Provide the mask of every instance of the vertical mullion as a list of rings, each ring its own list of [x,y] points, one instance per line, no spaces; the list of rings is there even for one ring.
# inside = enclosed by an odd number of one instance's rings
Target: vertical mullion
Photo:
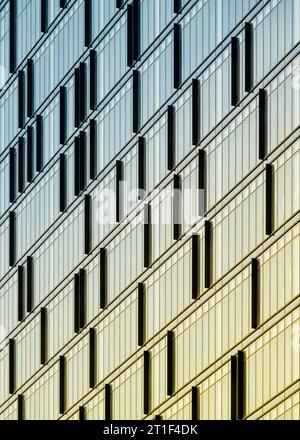
[[[238,104],[239,100],[239,41],[237,37],[232,37],[231,40],[231,104],[232,106],[236,106]]]
[[[84,244],[85,254],[88,255],[91,251],[92,239],[91,241],[92,225],[92,214],[91,216],[92,208],[92,201],[91,196],[90,194],[86,194],[84,198]]]
[[[90,122],[89,130],[90,140],[90,179],[92,180],[96,178],[97,174],[97,122],[95,119],[91,119]]]
[[[175,162],[175,110],[173,106],[169,105],[167,109],[167,164],[168,170],[172,170],[174,168]]]
[[[266,164],[266,171],[265,169],[266,176],[265,199],[265,231],[266,235],[271,235],[273,231],[274,206],[273,181],[273,166],[270,164]]]
[[[251,327],[252,329],[256,329],[258,327],[259,323],[259,266],[258,261],[256,258],[252,258],[251,263]]]
[[[139,346],[143,346],[145,338],[145,327],[146,329],[145,322],[145,288],[143,283],[138,283],[138,344]]]
[[[18,394],[17,403],[17,410],[18,416],[17,418],[19,421],[24,420],[24,398],[23,394]]]
[[[60,99],[60,110],[59,108],[60,116],[60,143],[61,145],[65,144],[67,137],[67,90],[65,86],[61,86],[60,89],[59,95]]]
[[[173,238],[174,240],[178,240],[180,238],[181,234],[182,224],[181,225],[182,219],[182,209],[181,186],[181,176],[177,174],[175,174],[173,178],[173,192],[174,190],[173,199]]]
[[[38,114],[37,116],[36,114],[36,171],[39,172],[42,170],[43,164],[43,116]]]
[[[25,152],[24,139],[23,137],[19,137],[18,140],[18,189],[19,193],[22,193],[24,189],[25,184],[24,179],[24,156]]]
[[[90,50],[89,58],[90,62],[90,110],[95,110],[97,103],[97,51],[95,50]]]
[[[77,274],[74,274],[74,333],[78,333],[80,329],[80,291],[79,274],[75,273]]]
[[[105,420],[107,421],[111,420],[111,409],[112,405],[111,398],[111,385],[109,384],[105,384]]]
[[[199,259],[199,236],[193,233],[192,238],[192,290],[192,299],[197,299],[199,294],[199,282],[200,278],[199,274],[200,270]]]
[[[199,404],[198,389],[195,385],[194,387],[193,385],[191,393],[192,395],[192,404],[191,419],[194,420],[198,420],[199,418]]]
[[[85,47],[89,47],[91,43],[92,39],[92,7],[91,0],[85,0],[84,7],[84,35]]]
[[[174,41],[173,42],[174,46],[173,63],[173,83],[174,89],[178,89],[180,87],[181,83],[181,68],[182,70],[181,62],[182,58],[181,53],[181,27],[179,23],[174,23],[173,28],[173,37]]]
[[[66,208],[67,195],[66,186],[67,182],[66,175],[66,157],[64,153],[61,153],[59,159],[59,171],[60,191],[60,203],[59,201],[60,207],[60,212],[64,212]]]
[[[267,139],[267,94],[266,90],[262,89],[259,89],[259,159],[262,160],[264,159],[266,155]]]
[[[62,415],[65,411],[65,402],[66,380],[65,361],[65,357],[60,355],[59,360],[59,411]]]
[[[174,390],[174,377],[175,379],[174,370],[174,362],[175,358],[174,343],[174,332],[172,331],[168,331],[167,334],[167,395],[170,396],[173,394]]]
[[[29,118],[33,116],[34,110],[34,63],[33,59],[27,59],[27,115]]]
[[[211,234],[212,236],[211,226],[211,222],[209,221],[205,221],[205,281],[205,288],[209,288],[211,285],[211,267],[212,257],[211,253],[212,243],[212,239]]]
[[[74,124],[77,129],[80,125],[80,70],[79,68],[75,68],[74,75]]]
[[[27,256],[26,263],[26,282],[27,298],[26,296],[27,302],[27,313],[31,313],[33,309],[33,257],[31,256]]]
[[[200,131],[199,127],[200,123],[200,83],[198,79],[193,79],[192,82],[192,143],[194,146],[198,145],[198,144],[200,140]]]
[[[34,131],[32,126],[28,126],[27,129],[27,182],[30,183],[33,181],[33,173],[34,165],[33,167],[34,155]]]
[[[244,352],[239,350],[237,354],[237,419],[241,421],[244,417],[245,399],[245,379],[244,381],[245,371]]]
[[[12,203],[15,201],[16,195],[16,159],[15,150],[12,146],[9,149],[9,202]]]
[[[18,74],[18,128],[23,128],[25,121],[25,72],[19,69]]]
[[[116,221],[117,223],[121,221],[123,216],[123,165],[122,161],[118,160],[116,162]]]
[[[14,211],[10,211],[9,214],[9,266],[11,266],[11,267],[15,264],[16,254],[16,216]]]
[[[48,25],[48,0],[41,0],[41,32],[44,33],[47,31]]]
[[[152,244],[151,243],[151,213],[151,207],[150,203],[144,206],[144,258],[144,267],[146,268],[150,266],[151,262],[151,253],[152,255],[151,248]]]
[[[79,272],[79,326],[81,329],[84,328],[86,319],[86,290],[86,274],[85,269],[80,269]]]
[[[132,4],[128,4],[127,7],[127,67],[131,67],[133,63],[133,8]]]
[[[9,3],[9,63],[10,73],[14,73],[16,66],[16,43],[17,39],[16,36],[17,32],[16,25],[16,0],[10,0]]]
[[[47,311],[45,307],[42,307],[40,311],[40,330],[41,328],[40,335],[40,362],[42,366],[46,363],[47,343]]]
[[[143,408],[144,414],[149,414],[150,408],[150,352],[148,351],[144,351],[143,357],[143,361],[144,365],[143,364],[144,370],[144,382],[143,380],[144,388],[144,410]]]
[[[249,22],[245,22],[245,90],[247,93],[251,92],[253,84],[253,25]]]
[[[87,106],[86,99],[87,95],[86,90],[86,63],[82,62],[81,61],[79,68],[79,76],[80,80],[79,89],[80,96],[79,100],[80,104],[79,108],[80,118],[80,122],[82,122],[85,120],[87,112]]]
[[[237,418],[237,379],[237,361],[236,356],[231,356],[231,420],[236,420]]]
[[[15,357],[16,353],[15,346],[15,340],[13,339],[9,339],[9,394],[13,394],[15,390],[15,384],[16,362]]]
[[[86,167],[87,169],[86,162],[86,135],[85,131],[80,131],[79,138],[79,187],[80,191],[84,191],[84,190],[86,186]]]
[[[95,354],[96,346],[96,333],[94,328],[90,328],[89,331],[89,387],[92,388],[95,386],[96,382],[96,374],[95,376],[96,368],[96,364],[95,366],[96,358],[96,352]]]
[[[145,138],[140,136],[138,139],[138,182],[139,200],[143,200],[145,195],[146,188],[145,169]]]
[[[18,266],[18,321],[20,322],[23,320],[24,316],[24,270],[23,266]]]
[[[137,133],[139,131],[140,115],[139,116],[140,108],[140,79],[140,75],[138,70],[133,70],[133,80],[132,78],[133,84],[132,88],[133,98],[133,133]]]
[[[106,249],[101,247],[99,256],[100,260],[100,308],[103,309],[106,307],[107,297],[107,262]]]

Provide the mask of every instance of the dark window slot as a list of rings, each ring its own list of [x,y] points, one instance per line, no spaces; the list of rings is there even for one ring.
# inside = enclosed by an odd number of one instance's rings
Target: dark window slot
[[[167,109],[167,164],[168,170],[172,170],[174,168],[175,162],[175,111],[174,107],[169,105]]]
[[[178,14],[180,12],[181,8],[181,0],[174,0],[173,6],[173,10],[174,14]]]
[[[98,90],[97,83],[97,51],[95,50],[90,50],[89,61],[90,59],[90,110],[95,110],[95,109],[97,105],[97,88]]]
[[[19,136],[18,141],[18,190],[21,194],[24,190],[25,184],[24,180],[25,158],[25,145],[24,138]]]
[[[30,183],[33,181],[34,159],[34,130],[32,126],[28,126],[27,129],[27,182]]]
[[[136,61],[139,59],[140,53],[140,0],[133,0],[132,7],[133,5],[133,12],[132,10],[133,17],[132,24],[133,24],[132,29],[133,37],[132,35],[133,46],[132,51],[133,49],[133,60]]]
[[[139,71],[137,70],[133,70],[133,85],[132,89],[133,97],[133,133],[137,133],[139,130],[140,117],[139,114],[140,110],[139,106],[140,102],[140,78]]]
[[[152,247],[151,243],[152,239],[151,234],[151,207],[150,203],[144,206],[144,267],[149,267],[151,263],[151,259],[152,255],[151,248]]]
[[[77,273],[75,274],[74,275],[74,333],[78,333],[80,329],[80,289],[79,274]]]
[[[95,119],[91,119],[89,129],[90,133],[90,179],[92,180],[96,178],[97,174],[97,122]]]
[[[31,313],[33,309],[33,257],[31,256],[27,256],[26,263],[26,280],[27,300],[27,313]]]
[[[65,411],[65,403],[66,385],[65,380],[66,382],[65,362],[65,357],[60,355],[59,360],[59,411],[62,415]]]
[[[45,307],[42,307],[40,311],[40,326],[41,330],[40,335],[40,361],[41,365],[45,365],[47,358],[46,354],[47,352],[47,311]]]
[[[33,116],[34,110],[34,64],[33,59],[28,59],[27,62],[27,115],[29,118]]]
[[[150,352],[148,351],[144,351],[143,359],[144,365],[144,414],[149,414],[150,408]]]
[[[103,309],[106,307],[107,297],[107,264],[106,249],[101,247],[100,252],[100,303],[100,308]]]
[[[173,238],[174,240],[178,240],[180,238],[181,234],[182,226],[181,221],[182,223],[182,207],[181,186],[181,179],[180,175],[175,174],[173,180],[173,187],[174,191],[173,198]]]
[[[18,414],[17,418],[20,422],[20,420],[24,420],[24,396],[22,394],[18,394],[17,403],[17,414]]]
[[[146,168],[145,159],[145,138],[143,137],[139,137],[138,140],[138,182],[139,196],[139,200],[143,200],[145,195],[146,187],[146,179],[145,172]]]
[[[60,168],[60,174],[59,178],[60,182],[60,212],[64,212],[66,208],[67,202],[67,191],[66,184],[67,186],[66,171],[66,157],[64,153],[60,154],[59,162]]]
[[[96,333],[94,328],[90,328],[89,333],[89,384],[90,388],[94,387],[96,383],[96,364],[95,366],[96,358],[96,352],[95,354],[96,346]]]
[[[80,125],[80,70],[79,68],[75,68],[74,79],[74,124],[77,129]]]
[[[9,264],[11,267],[14,266],[16,257],[16,219],[15,212],[11,211],[9,213]]]
[[[206,209],[205,185],[206,179],[205,158],[205,150],[202,149],[198,151],[198,188],[199,192],[198,199],[198,215],[202,217],[206,216],[205,215]]]
[[[8,344],[9,350],[9,394],[13,394],[15,390],[15,385],[16,365],[15,354],[16,356],[15,349],[15,343],[14,339],[9,339],[9,346]]]
[[[92,230],[92,202],[91,195],[87,194],[86,194],[84,200],[85,225],[84,226],[84,242],[85,254],[87,255],[91,252],[92,244],[91,236]]]
[[[251,327],[252,329],[256,329],[258,327],[259,323],[259,264],[257,259],[253,258],[251,262]]]
[[[12,203],[15,201],[16,195],[16,159],[15,150],[13,147],[9,148],[9,202]]]
[[[192,420],[198,420],[199,418],[199,405],[198,390],[196,386],[193,386],[192,389]]]
[[[232,37],[231,40],[231,105],[236,107],[239,101],[239,86],[240,88],[239,79],[239,41],[237,37]]]
[[[127,5],[127,67],[131,67],[133,63],[133,30],[132,32],[133,24],[133,8],[132,4],[128,4],[130,5]]]
[[[116,221],[117,223],[121,221],[123,217],[123,210],[124,206],[123,205],[124,201],[123,192],[123,165],[122,161],[118,160],[116,162]]]
[[[193,235],[192,236],[192,299],[197,299],[199,294],[200,278],[199,271],[200,273],[199,252],[199,236],[195,234]]]
[[[82,122],[86,119],[87,111],[87,98],[86,100],[87,95],[86,78],[87,74],[86,70],[86,64],[83,62],[80,63],[79,71],[80,81],[79,90],[80,96],[79,100],[79,104],[80,122]]]
[[[270,164],[266,164],[266,173],[265,206],[265,212],[266,220],[265,229],[266,235],[270,235],[273,233],[273,229],[274,207],[274,200],[273,185],[274,187],[273,180],[273,166]]]
[[[84,191],[86,187],[86,171],[87,167],[86,160],[86,134],[84,131],[80,131],[79,138],[79,174],[80,172],[79,179],[79,185],[80,191]]]
[[[91,0],[85,0],[84,7],[84,27],[85,43],[85,47],[89,47],[92,41],[92,5]]]
[[[264,159],[266,155],[267,139],[267,93],[264,89],[260,89],[259,92],[259,159],[262,160]]]
[[[138,287],[138,344],[139,346],[143,346],[145,338],[145,297],[144,284],[139,282]]]
[[[80,269],[79,272],[79,325],[81,329],[84,328],[86,320],[86,274],[85,269]]]
[[[41,32],[44,33],[47,31],[48,25],[48,0],[41,0]]]
[[[18,321],[21,322],[24,318],[24,270],[23,266],[18,266]]]
[[[209,288],[211,285],[211,273],[212,257],[211,253],[212,247],[212,231],[211,222],[209,221],[205,221],[205,288]]]
[[[198,144],[200,140],[200,84],[199,80],[195,79],[193,79],[192,84],[192,142],[194,146],[198,145]]]
[[[105,384],[105,419],[106,421],[111,420],[111,409],[112,405],[111,398],[111,385],[109,384]]]
[[[60,89],[60,143],[61,145],[65,144],[65,143],[67,139],[67,90],[65,86],[61,86]]]
[[[168,331],[167,336],[167,395],[171,397],[174,391],[174,377],[175,379],[174,370],[175,353],[174,346],[174,332],[172,331]]]
[[[74,146],[74,192],[75,196],[79,196],[80,192],[80,147],[79,136],[75,137]]]
[[[176,89],[180,88],[181,84],[181,72],[182,68],[181,63],[182,58],[181,53],[181,28],[180,24],[176,23],[173,25],[174,45],[174,54],[173,58],[174,80],[173,78],[174,89]]]
[[[36,115],[36,170],[37,172],[41,172],[43,165],[43,116],[41,115]]]
[[[253,85],[253,26],[251,23],[247,22],[245,24],[245,91],[249,93],[252,89]]]
[[[237,375],[237,361],[236,356],[231,356],[231,420],[235,420],[238,418],[236,417],[237,411],[237,379],[236,381]]]
[[[9,59],[10,73],[14,73],[15,72],[16,64],[16,42],[17,38],[16,37],[17,33],[16,24],[16,0],[10,0],[9,3]]]
[[[23,128],[23,127],[25,123],[25,72],[21,70],[19,71],[18,72],[18,128]]]
[[[245,404],[245,368],[244,355],[243,351],[238,351],[237,356],[237,410],[237,419],[239,420],[243,420],[244,416]]]
[[[83,406],[79,406],[79,420],[81,420],[81,421],[86,419],[85,414],[85,407]]]

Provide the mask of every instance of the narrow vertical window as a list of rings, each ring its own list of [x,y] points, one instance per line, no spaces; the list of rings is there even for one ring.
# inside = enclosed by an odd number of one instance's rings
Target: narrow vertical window
[[[174,77],[173,79],[174,89],[178,89],[181,85],[181,72],[182,68],[181,63],[182,56],[181,55],[181,29],[180,24],[176,23],[173,26],[174,50],[173,63]]]
[[[83,62],[81,62],[79,68],[80,83],[79,88],[80,97],[79,98],[79,105],[80,111],[79,109],[80,115],[80,122],[82,122],[85,120],[87,113],[87,98],[86,100],[87,95],[87,91],[86,76],[87,76],[86,71],[86,64]]]
[[[198,214],[201,218],[205,216],[206,209],[205,184],[206,179],[205,164],[205,150],[202,149],[198,151],[198,192],[199,190],[198,199]]]
[[[173,394],[174,390],[174,377],[175,379],[174,370],[175,353],[174,348],[174,332],[172,331],[168,331],[167,336],[167,395],[170,396]]]
[[[133,8],[132,4],[128,4],[130,5],[127,5],[127,67],[131,67],[133,63],[133,34],[132,30],[133,26]]]
[[[45,307],[42,307],[40,311],[40,362],[42,366],[46,363],[47,355],[46,357],[47,349],[47,311]]]
[[[199,404],[198,399],[199,401],[198,394],[198,389],[195,385],[194,387],[193,385],[191,393],[192,395],[192,412],[191,416],[192,420],[198,420],[199,418]]]
[[[16,157],[15,153],[15,149],[12,147],[10,148],[9,149],[9,202],[12,203],[15,201],[16,195],[16,161],[15,157]]]
[[[9,393],[12,394],[14,393],[15,389],[15,368],[16,364],[15,357],[15,343],[14,339],[9,339]]]
[[[245,90],[247,93],[251,92],[253,85],[253,26],[251,23],[247,22],[245,24]]]
[[[162,416],[158,414],[155,415],[155,420],[162,420]]]
[[[150,203],[144,206],[144,267],[146,268],[150,266],[151,262],[151,258],[152,254],[151,249],[152,246],[151,241],[151,234],[151,207]]]
[[[79,137],[77,136],[75,137],[74,146],[74,192],[75,196],[79,196],[80,192],[80,146]]]
[[[173,199],[173,238],[174,240],[178,240],[180,238],[182,229],[182,207],[181,186],[181,179],[180,175],[175,174],[173,180],[173,192],[174,190]]]
[[[138,344],[139,346],[143,346],[145,338],[145,291],[144,284],[139,282],[138,287]]]
[[[192,84],[192,142],[194,146],[198,145],[198,144],[200,140],[200,83],[198,79],[193,79]]]
[[[243,420],[244,416],[245,404],[245,368],[244,355],[243,351],[239,350],[237,354],[237,419],[239,420]]]
[[[86,320],[86,273],[85,269],[80,269],[79,272],[79,325],[81,329],[84,328]]]
[[[145,138],[140,136],[138,139],[138,184],[139,196],[139,200],[143,200],[144,199],[146,188],[145,169]]]
[[[59,360],[59,411],[62,415],[65,411],[65,404],[66,384],[65,364],[65,357],[60,355]]]
[[[122,8],[122,4],[123,0],[116,0],[116,8],[118,9]]]
[[[231,40],[231,104],[232,106],[236,106],[238,104],[239,100],[239,41],[237,37],[232,37]]]
[[[66,208],[67,202],[67,190],[66,186],[67,182],[66,175],[66,158],[65,154],[61,153],[59,159],[59,168],[60,194],[60,202],[59,200],[60,208],[60,212],[64,212]]]
[[[101,247],[100,252],[100,308],[103,309],[106,307],[107,297],[107,262],[106,249]]]
[[[266,155],[267,139],[267,94],[266,90],[260,88],[259,93],[259,159],[262,160],[264,159]]]
[[[67,4],[67,0],[60,0],[60,7],[61,9],[65,8]]]
[[[265,173],[266,177],[265,198],[265,231],[266,235],[271,235],[273,231],[274,206],[274,201],[273,186],[274,188],[273,179],[273,166],[270,164],[266,164],[266,169]]]
[[[124,203],[123,196],[123,165],[122,161],[118,160],[116,162],[116,223],[121,222],[121,221],[123,217],[123,201]]]
[[[27,129],[27,182],[30,183],[33,181],[34,159],[34,130],[32,126],[28,126]]]
[[[181,6],[181,0],[173,0],[173,10],[174,14],[178,14],[180,12]]]
[[[18,74],[18,128],[23,128],[23,127],[25,123],[25,72],[19,69]]]
[[[16,257],[16,227],[15,212],[11,211],[9,213],[9,264],[11,267],[14,266]]]
[[[132,28],[133,38],[132,36],[133,42],[133,60],[136,61],[139,59],[140,51],[140,0],[133,0],[133,12],[132,10],[133,16],[133,21],[132,19],[133,24]]]
[[[29,118],[33,116],[34,110],[34,64],[33,59],[28,59],[27,62],[27,115]]]
[[[47,31],[48,25],[48,0],[41,0],[41,32],[44,33]]]
[[[256,329],[258,327],[259,323],[259,264],[257,259],[253,258],[251,261],[251,327],[252,329]]]
[[[84,27],[85,43],[85,47],[89,47],[91,43],[92,39],[92,7],[91,0],[85,0],[84,7],[84,18],[85,16],[84,23]]]
[[[133,133],[137,133],[139,131],[140,115],[139,117],[140,107],[140,78],[139,71],[137,70],[133,70],[133,86],[132,90],[133,96]]]
[[[59,107],[60,115],[60,143],[61,145],[65,144],[67,137],[67,90],[65,86],[61,86],[60,89],[59,95],[60,103],[60,109]]]
[[[89,58],[90,64],[90,110],[95,110],[95,109],[97,105],[97,51],[95,50],[90,50]]]
[[[90,328],[89,333],[89,384],[90,388],[94,387],[96,383],[96,374],[95,376],[96,370],[96,364],[95,366],[96,358],[95,352],[96,348],[96,333],[94,328]]]
[[[150,352],[148,351],[144,351],[143,357],[144,367],[144,414],[149,414],[150,408]]]
[[[88,255],[91,251],[92,239],[91,241],[92,225],[92,202],[91,195],[87,194],[86,194],[84,198],[84,244],[85,254]]]
[[[79,146],[80,144],[79,151],[79,178],[80,186],[79,184],[80,191],[83,191],[86,187],[86,171],[87,167],[86,158],[86,134],[84,131],[80,131],[79,138]]]
[[[74,275],[74,333],[78,333],[80,329],[80,291],[79,274],[77,273],[75,274]]]
[[[97,122],[95,119],[91,119],[90,122],[89,128],[90,142],[90,179],[92,180],[96,178],[97,174]]]
[[[74,79],[74,124],[77,129],[80,125],[80,70],[79,68],[75,68]]]
[[[24,180],[25,162],[25,151],[24,138],[19,136],[18,141],[18,189],[19,193],[22,193],[24,189],[25,184]]]
[[[81,421],[86,419],[85,414],[85,407],[83,406],[79,406],[79,420],[81,420]]]
[[[112,405],[111,398],[111,385],[109,384],[105,384],[105,419],[106,421],[111,420],[111,409]]]
[[[26,278],[27,304],[27,313],[31,313],[33,309],[33,281],[33,258],[32,256],[28,256],[26,260]]]
[[[211,234],[212,236],[211,226],[211,222],[209,221],[205,221],[205,281],[205,288],[209,288],[211,285],[211,271],[212,257],[211,253],[212,245],[212,239]]]
[[[18,420],[24,420],[24,396],[22,394],[18,394],[17,403],[17,408]]]
[[[238,418],[236,417],[237,411],[237,379],[236,381],[237,375],[237,361],[236,356],[231,356],[231,420],[235,420]]]
[[[24,270],[23,266],[18,266],[18,321],[20,322],[23,320],[24,316]]]
[[[43,116],[41,115],[36,115],[36,170],[37,172],[41,172],[43,165]]]
[[[168,170],[172,170],[174,168],[175,162],[175,110],[173,106],[169,105],[167,109],[167,164]]]
[[[197,299],[199,294],[199,284],[200,278],[199,274],[200,270],[199,259],[199,236],[193,233],[192,238],[192,284],[191,282],[192,288],[192,299]]]
[[[10,73],[14,73],[16,66],[16,42],[17,38],[16,37],[17,33],[16,24],[16,0],[10,0],[9,3],[9,59]]]

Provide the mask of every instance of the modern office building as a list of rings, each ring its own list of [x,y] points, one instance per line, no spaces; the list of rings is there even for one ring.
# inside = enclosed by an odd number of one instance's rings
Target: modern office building
[[[0,419],[300,419],[300,0],[0,0]]]

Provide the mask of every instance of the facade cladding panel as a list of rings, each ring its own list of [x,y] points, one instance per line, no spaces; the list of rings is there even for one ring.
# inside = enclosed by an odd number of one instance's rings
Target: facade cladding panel
[[[0,4],[0,398],[0,419],[202,419],[300,419],[300,0],[108,0],[71,0],[67,1],[3,0]]]

